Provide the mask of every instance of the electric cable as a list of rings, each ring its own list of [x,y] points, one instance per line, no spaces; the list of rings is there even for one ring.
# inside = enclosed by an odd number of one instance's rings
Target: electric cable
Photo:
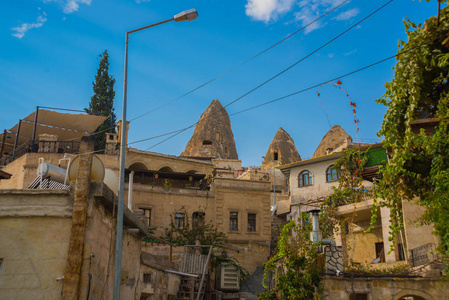
[[[250,90],[229,103],[222,108],[224,109],[242,99],[265,85],[294,67],[309,57],[325,47],[345,34],[357,26],[361,23],[369,18],[395,0],[390,0],[371,13],[354,24],[324,44],[302,58],[281,71]],[[178,131],[171,136],[156,144],[144,150],[148,150],[166,141],[195,126],[199,121],[185,128]],[[209,117],[213,115],[212,113]]]
[[[419,47],[424,46],[435,41],[436,40],[446,36],[441,36],[431,41],[417,46],[388,57],[373,63],[355,70],[331,79],[322,82],[295,92],[280,97],[257,105],[244,109],[234,113],[228,115],[232,116],[264,106],[287,98],[296,95],[316,88],[320,86],[329,82],[344,78],[362,71],[382,63],[401,55],[413,50]],[[155,136],[137,141],[128,144],[132,144],[146,141],[167,135],[184,131],[192,127],[192,125],[185,128]],[[160,144],[159,143],[152,146],[151,148]],[[199,121],[194,124],[195,125],[199,123]]]
[[[182,95],[153,109],[130,120],[130,122],[140,118],[164,107],[188,95],[209,84],[229,73],[238,68],[244,65],[254,59],[285,41],[308,27],[340,7],[351,0],[345,0],[338,5],[333,8],[296,31],[286,36],[286,37],[253,56],[239,64],[235,66],[214,78],[204,83]]]

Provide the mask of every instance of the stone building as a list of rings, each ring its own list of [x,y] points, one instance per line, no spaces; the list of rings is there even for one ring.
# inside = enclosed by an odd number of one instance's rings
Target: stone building
[[[0,189],[0,299],[111,299],[113,291],[116,220],[114,209],[118,197],[102,182],[91,182],[90,178],[92,154],[84,154],[78,170],[78,174],[69,189]],[[151,291],[165,297],[171,294],[175,298],[180,279],[180,275],[168,274],[141,259],[141,238],[148,235],[147,227],[132,212],[125,208],[124,221],[122,271],[121,299],[140,299],[141,295],[150,295],[144,291]],[[81,146],[82,153],[90,153],[93,148],[93,139],[90,139],[90,147]],[[159,290],[154,292],[155,279],[159,280],[158,285]],[[145,274],[152,274],[153,280],[145,280]],[[16,180],[15,184],[23,184],[23,180]]]
[[[404,230],[394,237],[395,246],[390,250],[393,243],[390,239],[391,212],[387,207],[378,207],[377,220],[370,232],[366,232],[371,222],[371,212],[374,202],[372,196],[372,187],[379,165],[387,162],[386,152],[381,144],[376,144],[361,149],[368,150],[369,158],[362,173],[363,182],[360,187],[353,187],[363,194],[362,201],[339,206],[337,210],[337,215],[346,219],[347,225],[341,225],[346,234],[341,234],[339,229],[334,234],[333,239],[337,245],[325,247],[326,271],[329,275],[324,277],[324,291],[325,299],[393,299],[397,300],[412,299],[445,299],[449,295],[448,284],[441,279],[441,272],[437,263],[436,269],[428,268],[421,275],[432,278],[425,278],[415,279],[416,275],[397,278],[391,277],[385,278],[367,275],[345,276],[346,266],[368,266],[375,269],[383,269],[406,264],[417,267],[421,263],[432,263],[433,251],[438,243],[438,239],[431,234],[433,229],[431,225],[419,225],[418,221],[424,210],[416,204],[404,201],[402,205],[404,224]],[[288,178],[289,182],[291,207],[290,218],[296,220],[301,212],[309,213],[320,209],[320,205],[332,192],[331,188],[338,186],[338,172],[332,168],[336,160],[341,157],[343,153],[328,151],[332,153],[293,163],[282,165],[278,167]],[[335,256],[336,251],[341,254]],[[332,257],[339,257],[336,261]]]
[[[207,124],[202,130],[198,125],[192,141],[197,135],[202,139],[210,139],[215,143],[211,146],[219,146],[217,152],[200,151],[195,153],[208,156],[198,157],[193,151],[191,156],[173,156],[128,148],[126,154],[126,166],[125,203],[134,212],[143,214],[147,227],[157,227],[156,235],[162,234],[164,226],[169,226],[172,214],[177,216],[181,225],[182,219],[196,217],[200,211],[206,222],[212,221],[217,228],[228,235],[228,243],[225,248],[229,255],[235,256],[245,268],[252,272],[265,261],[269,255],[271,233],[270,222],[270,182],[266,180],[240,178],[242,171],[241,163],[238,159],[229,119],[225,110],[218,101],[214,101],[203,115],[202,120],[212,120],[213,125]],[[48,141],[38,140],[40,152],[26,152],[16,156],[2,168],[2,172],[12,175],[10,179],[0,181],[0,189],[26,189],[36,180],[38,163],[42,161],[66,169],[72,156],[69,150],[59,154],[55,147],[40,147],[47,145]],[[114,151],[107,151],[106,154],[96,154],[106,169],[118,175],[119,158]],[[204,117],[216,113],[223,116],[208,119]],[[213,128],[213,135],[206,136],[207,129]],[[132,200],[128,201],[130,185],[132,188]],[[108,142],[117,142],[116,138],[112,135]],[[184,216],[180,216],[180,210],[184,211]],[[58,140],[59,146],[65,141]],[[132,173],[132,185],[129,178]],[[113,144],[109,150],[115,149]]]

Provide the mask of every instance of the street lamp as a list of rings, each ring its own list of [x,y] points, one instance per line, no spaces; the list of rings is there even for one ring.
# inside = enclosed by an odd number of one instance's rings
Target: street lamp
[[[113,299],[116,300],[120,299],[121,271],[122,248],[123,232],[123,217],[124,195],[125,162],[125,155],[127,135],[126,126],[127,88],[128,55],[128,48],[129,34],[159,25],[173,21],[177,22],[184,21],[191,21],[197,19],[198,15],[196,9],[189,9],[191,10],[184,11],[176,15],[172,18],[133,30],[126,32],[125,54],[124,75],[123,103],[121,129],[120,152],[119,181],[118,210],[117,215],[116,249],[115,252],[114,291]]]
[[[274,215],[276,211],[276,197],[275,180],[275,162],[271,159],[264,156],[261,157],[268,160],[271,162],[272,162],[273,170],[273,205],[271,209],[272,215]]]

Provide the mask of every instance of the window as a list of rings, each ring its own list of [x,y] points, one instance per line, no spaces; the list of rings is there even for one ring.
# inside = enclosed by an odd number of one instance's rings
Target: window
[[[256,214],[250,213],[248,213],[248,232],[256,232]]]
[[[278,152],[277,151],[273,153],[273,160],[276,161],[279,159]]]
[[[238,231],[238,212],[231,212],[230,215],[230,222],[229,231]]]
[[[398,253],[399,255],[398,260],[401,261],[405,261],[405,255],[404,248],[402,243],[399,243],[397,244],[398,248]]]
[[[143,278],[143,282],[146,283],[151,283],[151,279],[152,275],[151,273],[144,273]]]
[[[193,225],[200,225],[204,224],[205,214],[204,212],[199,211],[192,213],[192,221]]]
[[[144,213],[145,225],[149,227],[151,226],[151,209],[149,208],[140,208],[140,210]]]
[[[212,141],[208,140],[203,140],[203,145],[212,145]]]
[[[298,179],[298,185],[299,187],[312,185],[312,179],[310,171],[303,171],[299,174]]]
[[[328,182],[332,182],[338,180],[340,176],[340,172],[339,172],[333,168],[335,166],[333,165],[331,166],[329,166],[326,171],[326,181]]]
[[[185,218],[185,213],[177,213],[176,212],[175,217],[174,223],[177,228],[184,228]]]

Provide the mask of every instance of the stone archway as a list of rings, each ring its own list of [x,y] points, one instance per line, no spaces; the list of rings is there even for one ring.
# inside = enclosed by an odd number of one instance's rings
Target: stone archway
[[[160,172],[164,172],[169,173],[174,172],[173,169],[167,166],[165,166],[159,169]]]
[[[147,166],[144,164],[140,162],[134,162],[136,163],[132,163],[128,168],[128,169],[135,170],[148,170]]]
[[[427,293],[419,290],[412,290],[404,289],[395,295],[393,299],[398,300],[429,300],[433,299],[433,297]]]

